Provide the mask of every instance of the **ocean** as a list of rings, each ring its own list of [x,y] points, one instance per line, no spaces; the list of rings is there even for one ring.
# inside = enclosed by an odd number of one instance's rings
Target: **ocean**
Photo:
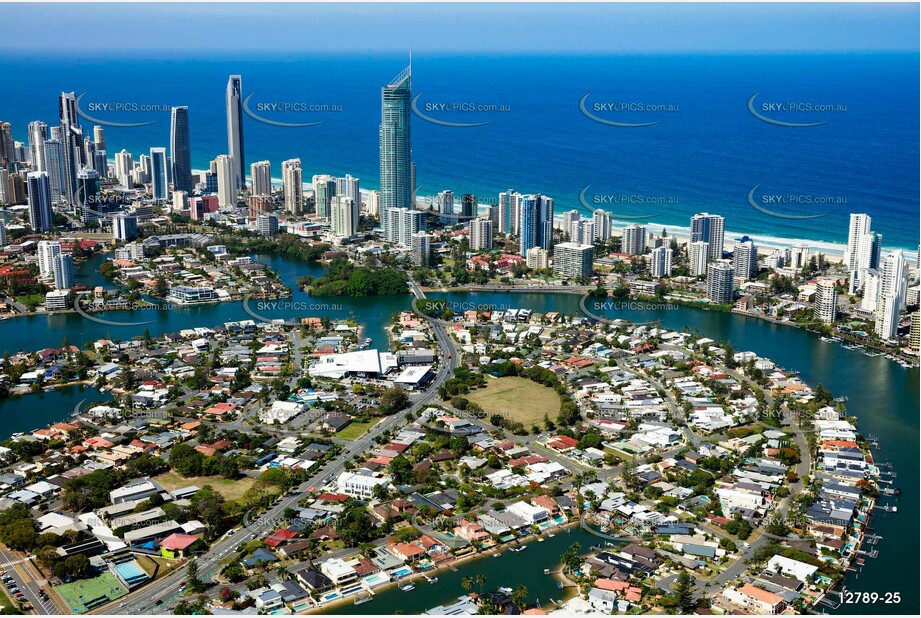
[[[612,211],[616,220],[648,222],[651,232],[666,226],[686,227],[693,212],[707,211],[724,215],[728,232],[837,250],[846,238],[848,212],[869,212],[886,249],[916,250],[919,243],[919,185],[918,54],[902,53],[751,55],[491,55],[484,50],[472,56],[414,54],[413,89],[419,114],[412,117],[412,145],[419,196],[451,188],[456,194],[473,193],[484,203],[510,188],[526,193],[539,192],[554,197],[556,211],[602,207]],[[79,106],[87,115],[110,122],[152,124],[136,127],[105,126],[109,159],[123,147],[138,156],[153,146],[169,145],[169,105],[189,105],[194,169],[207,168],[210,159],[227,151],[224,91],[229,73],[240,74],[251,112],[273,122],[321,124],[287,128],[244,117],[245,161],[271,160],[273,177],[281,176],[281,160],[300,157],[306,180],[318,173],[359,176],[363,189],[377,188],[380,89],[407,64],[407,57],[364,55],[339,56],[187,57],[176,51],[162,57],[0,57],[0,72],[13,77],[0,104],[0,121],[12,122],[14,138],[25,142],[28,121],[57,122],[57,97],[62,90],[85,93]],[[84,119],[84,130],[91,134],[93,121]]]

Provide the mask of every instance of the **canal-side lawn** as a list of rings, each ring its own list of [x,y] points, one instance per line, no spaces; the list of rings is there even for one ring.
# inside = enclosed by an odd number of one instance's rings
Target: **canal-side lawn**
[[[239,499],[255,482],[254,478],[248,477],[232,480],[217,476],[183,477],[176,472],[170,471],[153,478],[166,490],[169,491],[194,485],[201,488],[208,484],[217,492],[221,494],[227,501],[233,501]]]
[[[487,414],[506,414],[510,420],[525,424],[541,422],[546,414],[552,419],[556,417],[560,409],[560,398],[554,390],[526,378],[516,377],[502,377],[500,378],[490,378],[485,387],[466,395],[467,399],[480,405]]]

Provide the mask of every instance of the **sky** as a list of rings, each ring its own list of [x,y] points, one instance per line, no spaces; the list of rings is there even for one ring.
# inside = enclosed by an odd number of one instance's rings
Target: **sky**
[[[0,3],[4,26],[0,49],[4,53],[109,52],[168,55],[184,51],[217,52],[394,52],[407,50],[411,38],[413,48],[427,54],[464,52],[469,54],[582,52],[605,53],[867,51],[919,51],[919,5],[915,3],[763,3],[539,4],[504,3],[500,4],[386,4],[150,3],[64,4]]]

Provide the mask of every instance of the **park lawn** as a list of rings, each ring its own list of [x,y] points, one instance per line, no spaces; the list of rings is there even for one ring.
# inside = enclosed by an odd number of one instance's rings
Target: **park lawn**
[[[490,378],[485,387],[466,395],[467,399],[480,405],[488,415],[497,414],[507,415],[510,420],[526,424],[541,422],[545,415],[555,419],[560,409],[560,399],[556,391],[526,378],[516,377]]]
[[[217,476],[183,477],[174,471],[170,471],[153,478],[165,489],[169,491],[194,485],[201,488],[208,484],[217,492],[221,494],[227,501],[233,501],[239,499],[255,482],[254,478],[248,477],[232,480]]]
[[[353,422],[335,435],[335,437],[344,440],[355,440],[366,434],[378,421],[370,421],[368,422]]]

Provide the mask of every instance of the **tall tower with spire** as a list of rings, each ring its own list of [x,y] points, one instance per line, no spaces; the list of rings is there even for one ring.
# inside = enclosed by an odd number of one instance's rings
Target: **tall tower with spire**
[[[413,177],[410,136],[412,57],[410,48],[410,63],[382,89],[381,100],[381,122],[379,130],[381,205],[380,210],[386,233],[388,210],[396,208],[413,208]]]

